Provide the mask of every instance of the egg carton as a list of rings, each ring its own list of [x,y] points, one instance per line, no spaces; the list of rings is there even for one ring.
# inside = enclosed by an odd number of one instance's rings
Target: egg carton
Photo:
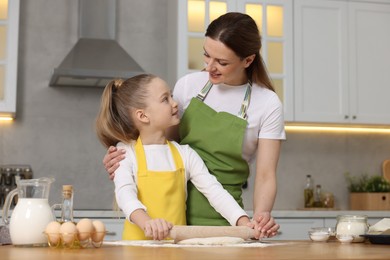
[[[95,232],[89,233],[85,232],[81,233],[77,232],[78,233],[50,233],[44,232],[47,238],[48,242],[48,246],[54,248],[65,248],[74,249],[91,247],[98,248],[102,246],[104,238],[107,232],[107,231],[103,232]]]

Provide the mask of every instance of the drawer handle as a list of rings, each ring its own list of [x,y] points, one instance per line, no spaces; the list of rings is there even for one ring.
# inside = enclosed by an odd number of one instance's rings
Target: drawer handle
[[[116,232],[106,232],[106,235],[109,236],[116,236]]]

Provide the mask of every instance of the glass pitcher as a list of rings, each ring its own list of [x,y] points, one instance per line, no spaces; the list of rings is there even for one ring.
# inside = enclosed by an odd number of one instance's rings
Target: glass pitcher
[[[10,236],[13,245],[22,246],[42,246],[47,245],[47,239],[44,233],[44,231],[48,223],[55,220],[55,217],[48,201],[50,189],[50,185],[54,182],[54,178],[46,178],[30,179],[17,180],[17,188],[13,190],[7,195],[3,208],[3,220],[6,225],[9,225]],[[17,203],[12,213],[10,220],[8,220],[8,213],[12,202],[15,195],[18,195]]]

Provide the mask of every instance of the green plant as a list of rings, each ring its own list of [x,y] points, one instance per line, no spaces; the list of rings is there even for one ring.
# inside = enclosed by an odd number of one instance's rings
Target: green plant
[[[348,190],[351,192],[390,192],[390,183],[387,181],[381,176],[376,175],[372,176],[368,176],[367,174],[364,174],[360,176],[351,176],[349,172],[348,171],[345,175],[348,182]]]

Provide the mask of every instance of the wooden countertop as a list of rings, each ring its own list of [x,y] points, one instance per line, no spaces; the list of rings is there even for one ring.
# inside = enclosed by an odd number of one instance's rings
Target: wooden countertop
[[[0,246],[0,255],[2,260],[13,260],[36,259],[43,260],[56,259],[54,260],[92,259],[96,260],[103,259],[107,259],[111,260],[118,259],[145,259],[149,260],[182,259],[189,260],[210,259],[214,260],[245,259],[280,259],[284,260],[295,259],[305,260],[328,259],[390,259],[390,245],[376,245],[368,243],[358,243],[344,244],[337,242],[322,242],[300,241],[294,241],[285,245],[281,245],[265,247],[150,247],[128,246],[120,246],[104,245],[100,248],[70,249],[61,249],[45,247],[43,248],[35,248],[17,247],[10,245],[4,246]]]

